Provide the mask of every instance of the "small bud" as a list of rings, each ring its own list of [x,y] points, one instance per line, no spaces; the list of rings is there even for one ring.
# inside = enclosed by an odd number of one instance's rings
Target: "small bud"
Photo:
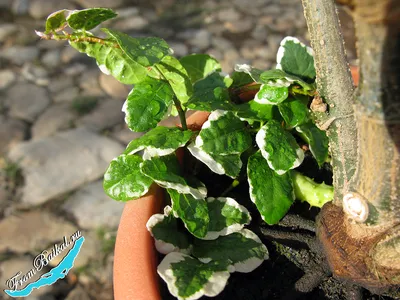
[[[344,211],[350,218],[359,223],[363,223],[367,220],[369,213],[369,209],[367,201],[360,195],[356,193],[352,192],[354,193],[347,193],[343,198],[343,209]]]

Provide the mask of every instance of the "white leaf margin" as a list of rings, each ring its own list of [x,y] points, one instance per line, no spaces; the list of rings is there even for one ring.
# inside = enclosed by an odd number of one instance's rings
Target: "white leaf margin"
[[[200,298],[203,296],[214,297],[221,293],[225,287],[230,276],[230,273],[234,272],[234,266],[228,266],[228,270],[226,271],[215,272],[209,279],[207,283],[201,289],[190,296],[184,298],[179,296],[179,291],[176,285],[177,278],[173,275],[172,264],[175,264],[185,260],[187,258],[196,259],[188,255],[178,252],[172,252],[165,256],[164,258],[157,268],[157,271],[159,275],[167,284],[169,292],[174,296],[181,300],[195,300]]]
[[[313,57],[314,57],[314,54],[313,49],[300,42],[300,40],[296,38],[291,36],[287,36],[280,42],[280,46],[278,49],[276,58],[277,64],[276,69],[282,69],[281,62],[281,61],[284,56],[285,49],[284,47],[286,43],[286,42],[291,41],[296,44],[298,44],[302,47],[306,49],[307,53]]]

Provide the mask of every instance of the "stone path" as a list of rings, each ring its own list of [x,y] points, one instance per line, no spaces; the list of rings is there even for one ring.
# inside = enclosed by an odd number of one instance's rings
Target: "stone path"
[[[140,1],[115,0],[111,1],[101,0],[0,0],[0,233],[0,290],[4,288],[5,280],[19,271],[26,272],[32,267],[32,260],[39,253],[77,230],[81,230],[86,239],[77,264],[64,281],[32,293],[29,299],[112,299],[112,276],[113,244],[123,205],[108,198],[102,191],[101,177],[112,158],[120,154],[128,142],[141,134],[129,132],[124,124],[121,106],[131,87],[125,86],[99,71],[94,61],[60,42],[39,40],[33,30],[42,30],[47,15],[62,8],[75,9],[90,7],[114,7],[119,14],[119,18],[108,22],[108,26],[135,36],[158,36],[164,38],[179,56],[198,52],[209,53],[222,62],[223,72],[230,73],[236,63],[249,63],[261,69],[272,68],[279,43],[285,35],[294,35],[307,42],[306,26],[300,1],[288,0],[196,0],[192,1],[174,0]],[[6,296],[0,291],[0,299]]]

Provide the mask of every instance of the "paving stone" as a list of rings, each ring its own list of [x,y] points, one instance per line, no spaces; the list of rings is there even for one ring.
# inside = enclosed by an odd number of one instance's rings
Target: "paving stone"
[[[62,208],[74,216],[79,226],[86,229],[107,228],[117,228],[124,207],[124,203],[113,200],[105,194],[102,184],[102,180],[92,183],[82,188],[69,198],[64,204]]]
[[[50,136],[56,133],[56,132],[70,128],[73,122],[78,116],[73,112],[69,103],[61,103],[59,104],[54,104],[44,111],[37,120],[32,127],[32,138],[38,138]]]
[[[36,211],[23,212],[9,216],[0,221],[0,229],[2,233],[0,236],[0,253],[7,250],[19,253],[31,252],[35,254],[39,254],[50,244],[61,241],[64,236],[69,237],[77,231],[77,228],[68,222],[45,211],[34,210]]]
[[[7,153],[10,147],[24,140],[27,135],[28,127],[26,123],[20,120],[10,118],[0,115],[0,125],[1,123],[0,130],[0,155]]]
[[[15,81],[16,77],[15,73],[11,70],[6,69],[4,70],[0,70],[0,91],[5,89],[8,87]]]
[[[97,131],[101,131],[105,129],[110,128],[117,124],[124,122],[124,114],[121,110],[124,102],[124,100],[111,99],[102,101],[94,110],[77,121],[77,126],[84,126],[92,130]]]
[[[50,103],[50,99],[45,89],[36,85],[28,83],[23,83],[16,85],[12,86],[8,91],[6,101],[6,105],[9,109],[10,116],[31,122],[35,120],[41,112],[43,112]]]
[[[22,194],[21,205],[28,207],[41,204],[55,197],[78,188],[84,184],[95,180],[102,177],[111,160],[122,153],[123,147],[118,143],[108,138],[99,135],[85,128],[78,128],[59,133],[51,137],[43,138],[21,143],[12,148],[9,153],[9,158],[13,161],[18,161],[23,173],[25,184],[22,189]]]
[[[101,72],[100,71],[99,80],[100,86],[107,94],[113,98],[118,99],[126,99],[126,98],[128,94],[131,89],[129,86],[121,83],[113,77],[111,75],[107,75]]]
[[[15,64],[20,66],[24,64],[24,63],[31,62],[38,58],[39,54],[39,49],[35,46],[12,46],[2,50],[0,53],[0,57],[2,57],[10,61]]]

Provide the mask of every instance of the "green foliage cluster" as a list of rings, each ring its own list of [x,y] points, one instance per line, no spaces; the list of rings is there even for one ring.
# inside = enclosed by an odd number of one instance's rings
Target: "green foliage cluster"
[[[282,41],[277,56],[277,68],[272,70],[260,70],[247,65],[238,65],[230,76],[223,75],[218,61],[206,54],[193,54],[177,59],[165,41],[155,37],[135,38],[114,30],[103,28],[107,38],[100,38],[87,31],[117,15],[110,9],[97,8],[78,11],[60,10],[47,18],[45,32],[37,32],[43,39],[68,40],[71,46],[95,59],[100,69],[125,84],[134,84],[123,107],[126,123],[132,131],[146,132],[143,136],[132,141],[121,155],[112,161],[104,176],[104,190],[112,198],[119,201],[134,200],[146,194],[153,183],[167,189],[172,205],[167,206],[163,214],[156,214],[149,220],[147,227],[155,239],[157,249],[166,255],[158,269],[160,276],[167,282],[170,292],[180,299],[197,299],[203,295],[214,296],[223,290],[231,272],[250,272],[268,258],[268,251],[256,235],[243,227],[250,223],[251,216],[240,200],[225,197],[207,198],[207,187],[194,176],[183,172],[176,155],[176,150],[186,147],[193,156],[207,166],[214,173],[231,177],[235,186],[242,180],[247,180],[250,186],[249,195],[266,223],[275,225],[287,212],[296,198],[319,207],[333,198],[333,188],[323,184],[319,185],[295,170],[303,163],[305,150],[299,145],[307,145],[319,167],[328,159],[328,141],[325,133],[314,124],[308,105],[316,93],[313,51],[294,38],[288,37]],[[187,128],[185,114],[188,109],[211,112],[209,118],[198,132]],[[173,114],[179,115],[183,128],[169,128],[157,125],[161,120]]]

